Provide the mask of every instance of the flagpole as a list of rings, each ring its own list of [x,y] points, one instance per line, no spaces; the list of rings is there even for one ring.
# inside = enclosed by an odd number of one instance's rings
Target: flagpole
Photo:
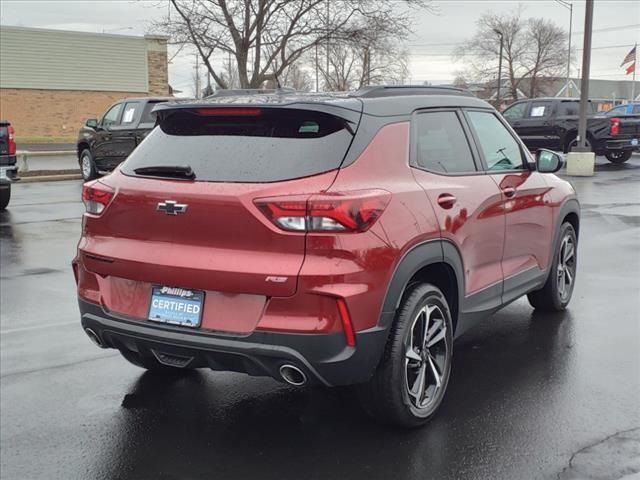
[[[634,67],[632,85],[632,89],[631,102],[635,101],[635,87],[637,64],[637,57],[638,59],[637,52],[637,42],[634,47],[636,53],[636,57],[634,61]]]

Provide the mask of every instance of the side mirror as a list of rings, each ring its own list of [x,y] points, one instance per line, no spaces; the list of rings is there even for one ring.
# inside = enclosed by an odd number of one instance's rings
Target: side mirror
[[[564,165],[564,159],[560,154],[553,151],[544,149],[541,149],[536,152],[536,167],[538,172],[543,173],[554,173],[560,170]]]
[[[89,118],[91,119],[87,119],[85,123],[86,126],[92,128],[97,128],[98,124],[98,120],[94,118]]]

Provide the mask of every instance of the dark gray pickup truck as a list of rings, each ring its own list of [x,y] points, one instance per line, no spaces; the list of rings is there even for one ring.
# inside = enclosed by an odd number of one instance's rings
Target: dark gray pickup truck
[[[518,101],[509,106],[502,114],[520,137],[528,148],[533,151],[543,148],[567,152],[577,143],[579,100],[574,98],[559,98],[555,97],[530,99]],[[590,111],[587,120],[587,143],[597,155],[604,155],[611,163],[622,163],[628,160],[633,152],[640,149],[640,115],[631,115],[612,117],[596,113],[590,101],[589,105]]]
[[[127,158],[134,149],[155,126],[155,116],[150,112],[159,103],[176,99],[172,97],[145,97],[124,99],[112,104],[100,120],[93,118],[87,120],[84,126],[80,129],[77,144],[77,152],[82,175],[85,180],[90,180],[96,178],[100,172],[111,171]]]
[[[8,121],[0,120],[0,211],[5,210],[9,203],[11,194],[11,183],[16,180],[17,176],[16,155],[16,144],[14,136],[14,128]]]

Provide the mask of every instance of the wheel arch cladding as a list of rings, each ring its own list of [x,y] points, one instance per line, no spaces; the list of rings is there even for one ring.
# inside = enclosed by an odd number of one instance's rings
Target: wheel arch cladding
[[[463,263],[457,248],[448,241],[436,240],[419,244],[406,252],[396,267],[388,287],[383,306],[383,314],[381,318],[381,326],[389,327],[408,287],[416,282],[433,284],[443,292],[451,310],[451,315],[455,330],[460,309],[460,300],[464,298]]]
[[[80,142],[77,147],[77,151],[78,159],[82,158],[81,157],[82,152],[86,149],[89,149],[90,151],[90,145],[86,142],[82,141],[84,142]]]
[[[553,263],[553,257],[559,245],[560,239],[561,227],[565,222],[569,222],[574,228],[576,235],[576,239],[579,239],[580,213],[580,207],[577,199],[573,198],[570,198],[561,205],[557,217],[557,222],[555,226],[553,242],[548,265],[550,270]]]
[[[576,237],[579,237],[579,233],[580,221],[578,213],[575,211],[570,211],[570,212],[565,214],[565,215],[560,223],[561,226],[564,222],[569,222],[573,227],[575,231],[576,235]]]

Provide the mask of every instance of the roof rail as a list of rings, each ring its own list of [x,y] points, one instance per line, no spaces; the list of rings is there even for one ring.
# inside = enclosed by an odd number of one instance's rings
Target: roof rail
[[[371,98],[395,96],[414,95],[426,95],[449,94],[454,94],[468,96],[473,96],[470,92],[456,87],[440,86],[408,85],[385,85],[381,86],[366,86],[361,88],[351,95],[362,98]]]
[[[277,94],[292,94],[296,93],[296,89],[289,87],[283,87],[275,89],[219,89],[213,94],[205,98],[208,98],[225,96],[246,95],[254,95]]]

